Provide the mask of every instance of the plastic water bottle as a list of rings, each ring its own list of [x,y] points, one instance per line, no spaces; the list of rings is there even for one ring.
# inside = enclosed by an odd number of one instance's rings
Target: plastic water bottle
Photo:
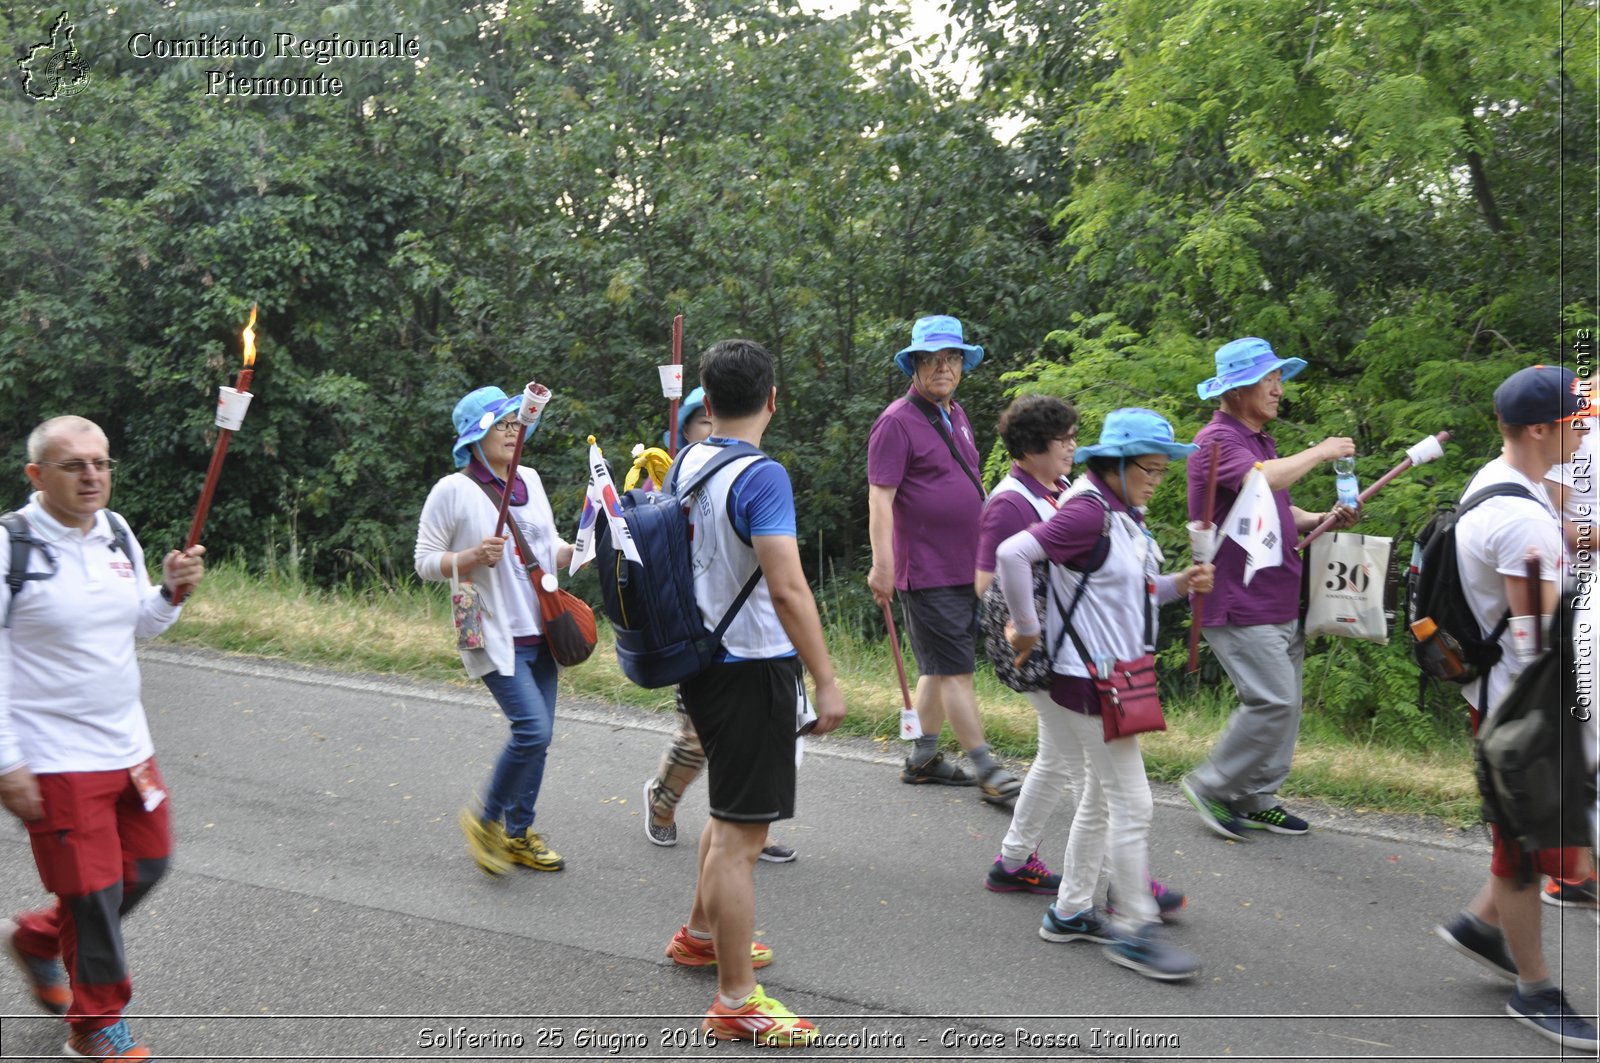
[[[1342,457],[1337,459],[1334,464],[1338,502],[1352,509],[1359,509],[1360,505],[1359,495],[1360,489],[1355,470],[1356,463],[1354,457]]]

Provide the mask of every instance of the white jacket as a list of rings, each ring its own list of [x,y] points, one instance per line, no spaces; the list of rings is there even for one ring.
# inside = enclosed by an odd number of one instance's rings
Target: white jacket
[[[446,553],[475,549],[483,539],[493,535],[498,509],[474,479],[461,472],[442,477],[429,493],[420,517],[414,557],[415,570],[423,580],[446,581],[451,574],[441,566]],[[485,649],[459,651],[468,674],[477,678],[494,671],[507,676],[515,674],[514,647],[502,596],[502,580],[485,576],[493,570],[480,568],[472,571],[485,608]],[[517,473],[528,489],[528,501],[524,507],[510,507],[526,531],[531,524],[535,534],[527,535],[529,547],[541,568],[554,573],[558,545],[552,509],[536,471],[520,466]],[[500,565],[516,565],[513,543],[509,543]],[[520,587],[531,599],[534,591],[525,578]],[[537,604],[531,610],[537,618]]]

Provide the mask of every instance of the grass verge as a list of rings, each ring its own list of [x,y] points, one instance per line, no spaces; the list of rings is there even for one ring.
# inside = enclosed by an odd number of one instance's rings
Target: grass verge
[[[235,564],[213,566],[202,589],[187,603],[182,620],[162,639],[166,642],[284,660],[345,671],[386,674],[464,685],[469,682],[451,645],[448,605],[443,587],[407,587],[397,590],[315,589],[281,576],[254,577]],[[1284,794],[1365,810],[1439,816],[1463,826],[1477,822],[1477,796],[1472,777],[1470,745],[1464,736],[1425,750],[1406,750],[1348,736],[1307,719]],[[893,755],[901,698],[888,647],[830,631],[830,648],[849,710],[843,732],[875,738]],[[1230,687],[1198,686],[1166,699],[1167,732],[1144,736],[1143,749],[1150,777],[1173,782],[1203,757],[1222,729],[1233,706]],[[603,622],[600,647],[585,665],[562,672],[562,691],[659,712],[671,709],[671,692],[635,688],[620,673]],[[1034,752],[1034,715],[1027,703],[984,671],[978,674],[977,692],[991,746],[1008,755],[1028,759]]]

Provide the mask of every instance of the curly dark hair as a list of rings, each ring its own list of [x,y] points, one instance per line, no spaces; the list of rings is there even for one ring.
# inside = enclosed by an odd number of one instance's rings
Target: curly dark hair
[[[1020,460],[1028,455],[1046,452],[1051,442],[1065,436],[1078,425],[1078,413],[1072,405],[1056,397],[1043,395],[1025,395],[1014,400],[1001,415],[998,422],[998,432],[1008,452],[1013,459]]]

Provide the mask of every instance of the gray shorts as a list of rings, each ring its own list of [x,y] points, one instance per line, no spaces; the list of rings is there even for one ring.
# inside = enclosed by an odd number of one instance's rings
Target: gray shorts
[[[974,584],[900,591],[908,636],[921,675],[969,675],[975,672],[977,629],[977,601]]]

